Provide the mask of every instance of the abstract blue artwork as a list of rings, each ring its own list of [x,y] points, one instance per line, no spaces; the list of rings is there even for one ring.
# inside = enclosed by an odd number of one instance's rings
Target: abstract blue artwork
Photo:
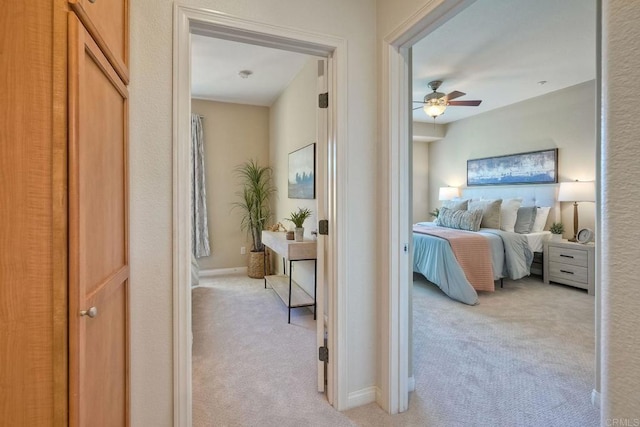
[[[312,143],[289,154],[288,163],[288,197],[292,199],[315,199],[315,143]]]
[[[494,185],[531,184],[558,183],[557,168],[558,148],[546,150],[529,152],[486,158],[467,160],[467,186]]]

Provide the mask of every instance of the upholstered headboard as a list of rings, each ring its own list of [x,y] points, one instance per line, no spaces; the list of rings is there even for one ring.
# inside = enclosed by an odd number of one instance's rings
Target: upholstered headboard
[[[522,206],[548,206],[552,208],[549,213],[546,229],[554,222],[560,220],[560,208],[557,197],[558,184],[540,184],[534,185],[526,184],[528,185],[496,186],[481,186],[467,187],[462,189],[462,198],[469,199],[498,199],[523,198]]]

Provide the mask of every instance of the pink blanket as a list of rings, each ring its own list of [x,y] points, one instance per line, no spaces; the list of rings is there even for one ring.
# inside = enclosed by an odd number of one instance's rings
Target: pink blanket
[[[493,277],[493,272],[489,244],[486,238],[481,235],[472,232],[441,227],[414,225],[412,230],[417,233],[429,235],[441,238],[447,240],[450,244],[454,254],[464,272],[467,279],[476,291],[494,291],[495,287]]]

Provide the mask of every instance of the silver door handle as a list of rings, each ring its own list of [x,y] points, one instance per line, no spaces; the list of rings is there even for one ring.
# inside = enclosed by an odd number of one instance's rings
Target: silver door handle
[[[91,318],[95,318],[97,316],[98,312],[97,308],[94,305],[92,308],[91,306],[88,310],[84,310],[80,311],[80,316],[87,316]]]

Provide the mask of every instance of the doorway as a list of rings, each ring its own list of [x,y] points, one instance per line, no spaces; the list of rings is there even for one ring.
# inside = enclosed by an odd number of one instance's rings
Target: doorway
[[[395,31],[393,40],[389,40],[388,50],[384,59],[388,73],[383,77],[388,103],[383,106],[386,110],[382,115],[390,118],[388,124],[390,140],[390,154],[388,159],[389,171],[387,205],[393,207],[390,211],[390,224],[388,241],[400,243],[390,245],[389,251],[391,262],[385,274],[389,279],[389,298],[383,302],[381,309],[388,310],[390,314],[388,323],[389,333],[389,341],[382,344],[383,349],[387,343],[391,354],[398,354],[397,360],[390,359],[388,376],[390,380],[388,405],[391,412],[402,412],[408,408],[408,392],[410,384],[410,340],[411,328],[408,316],[411,312],[410,307],[410,278],[409,273],[412,269],[410,251],[406,250],[411,245],[410,210],[410,195],[405,194],[411,187],[410,173],[411,149],[409,145],[411,124],[411,101],[408,97],[411,61],[411,46],[445,22],[469,6],[472,2],[459,1],[443,1],[437,9],[421,10],[421,16]],[[598,164],[600,145],[599,133],[596,131],[596,164]],[[600,172],[596,166],[596,181],[599,181]],[[596,103],[600,105],[600,94],[596,93]],[[596,378],[599,374],[598,360],[596,360]],[[599,75],[596,73],[596,87],[599,88]],[[596,217],[596,228],[598,228],[600,219]],[[596,120],[596,127],[600,129],[600,122]],[[600,203],[596,202],[596,213]],[[596,292],[600,292],[597,285]]]
[[[192,33],[292,51],[327,58],[327,85],[329,96],[327,115],[327,132],[325,141],[318,141],[318,150],[322,155],[322,170],[325,176],[321,184],[324,191],[323,204],[319,203],[318,219],[325,219],[334,224],[341,211],[337,194],[342,185],[337,176],[337,164],[342,158],[342,150],[337,142],[343,137],[346,123],[339,120],[340,104],[333,95],[346,90],[345,70],[346,64],[344,60],[345,42],[341,39],[255,23],[214,12],[194,9],[176,5],[174,17],[174,199],[174,342],[174,424],[179,425],[191,425],[191,349],[192,343],[191,324],[190,271],[191,260],[190,239],[190,146],[189,137],[191,104],[190,93],[190,37]],[[317,305],[325,308],[326,312],[319,311],[318,318],[327,320],[317,323],[317,343],[324,345],[326,334],[327,344],[332,354],[327,367],[327,398],[335,407],[340,401],[334,402],[341,390],[340,377],[335,374],[341,360],[341,353],[336,339],[343,334],[337,321],[341,311],[341,298],[335,288],[338,273],[335,259],[340,238],[331,234],[318,237],[319,252]],[[318,363],[319,376],[323,365]]]

